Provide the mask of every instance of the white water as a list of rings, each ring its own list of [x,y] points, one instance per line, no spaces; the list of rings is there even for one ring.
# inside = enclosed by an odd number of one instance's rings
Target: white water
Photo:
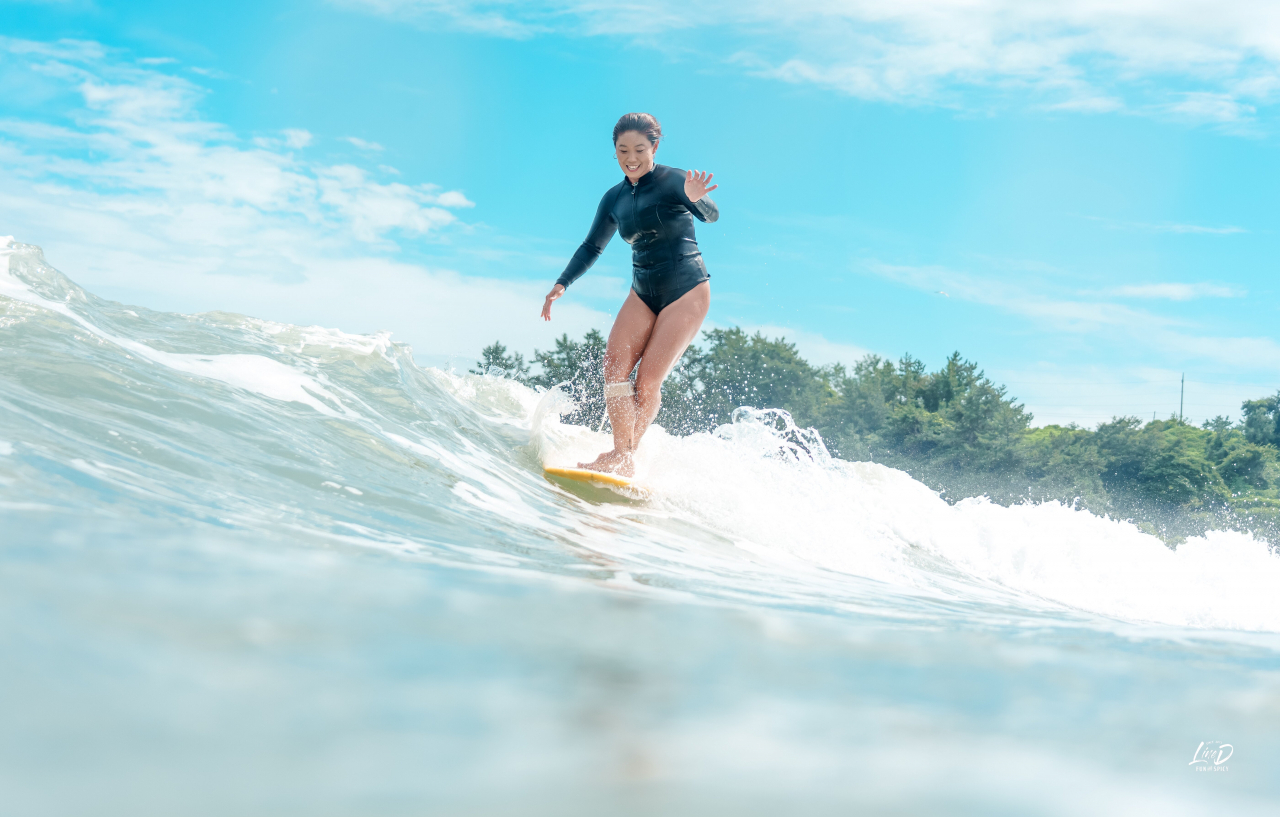
[[[1045,609],[1068,608],[1126,620],[1198,627],[1280,631],[1280,559],[1250,534],[1220,530],[1187,541],[1174,550],[1130,523],[1107,519],[1054,502],[1004,507],[978,497],[950,505],[930,489],[901,472],[873,463],[850,463],[826,457],[776,456],[783,444],[769,426],[747,413],[740,424],[679,439],[655,428],[641,448],[638,476],[652,492],[651,507],[698,523],[730,540],[736,548],[777,565],[815,568],[880,581],[905,590]],[[535,431],[546,464],[572,464],[609,448],[609,437],[584,429],[553,426]],[[530,392],[511,385],[526,407],[536,399]]]

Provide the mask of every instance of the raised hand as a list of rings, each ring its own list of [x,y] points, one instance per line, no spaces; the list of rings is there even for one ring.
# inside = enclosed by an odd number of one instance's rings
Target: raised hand
[[[547,295],[542,309],[541,316],[545,321],[551,320],[551,308],[552,302],[562,296],[565,291],[565,287],[557,283]]]
[[[713,190],[717,189],[718,185],[708,186],[714,176],[709,172],[687,171],[684,186],[686,195],[691,202],[696,202]]]

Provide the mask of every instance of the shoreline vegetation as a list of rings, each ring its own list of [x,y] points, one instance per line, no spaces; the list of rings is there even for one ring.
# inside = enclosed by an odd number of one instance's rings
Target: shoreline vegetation
[[[656,422],[674,435],[688,435],[727,423],[738,406],[786,409],[799,427],[817,428],[832,455],[850,461],[872,461],[905,471],[952,502],[982,495],[999,504],[1054,501],[1132,523],[1172,545],[1213,529],[1248,531],[1277,548],[1280,540],[1280,394],[1244,402],[1239,423],[1221,416],[1196,427],[1174,418],[1145,422],[1135,417],[1117,417],[1090,430],[1079,425],[1031,427],[1032,416],[973,363],[954,353],[937,372],[908,355],[895,362],[870,354],[848,369],[842,365],[815,367],[800,356],[794,344],[733,328],[704,331],[702,345],[692,344],[663,386],[663,405]],[[475,373],[500,373],[527,385],[547,388],[564,382],[579,408],[564,421],[597,428],[604,414],[602,362],[606,341],[600,332],[591,329],[580,342],[563,335],[549,351],[536,351],[532,363],[540,365],[541,373],[498,341],[484,349]]]

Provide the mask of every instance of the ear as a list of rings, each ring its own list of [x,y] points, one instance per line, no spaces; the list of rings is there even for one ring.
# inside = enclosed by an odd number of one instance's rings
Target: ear
[[[657,151],[660,144],[660,140],[652,143],[651,152],[652,154],[656,154]]]

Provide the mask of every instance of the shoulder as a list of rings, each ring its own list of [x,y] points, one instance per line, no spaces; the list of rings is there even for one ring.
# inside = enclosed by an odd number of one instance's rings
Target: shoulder
[[[658,179],[665,182],[678,181],[683,183],[686,173],[684,169],[663,165],[655,165],[654,172]]]
[[[608,188],[602,196],[601,203],[601,207],[609,207],[616,199],[618,195],[622,190],[624,184],[626,184],[626,180],[624,177],[623,181]]]

